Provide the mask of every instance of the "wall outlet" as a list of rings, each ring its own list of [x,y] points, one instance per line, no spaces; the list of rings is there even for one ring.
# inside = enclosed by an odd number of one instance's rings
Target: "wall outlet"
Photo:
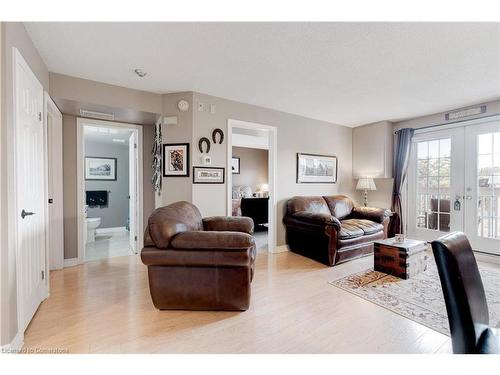
[[[203,112],[204,110],[204,103],[200,102],[198,102],[198,111]]]

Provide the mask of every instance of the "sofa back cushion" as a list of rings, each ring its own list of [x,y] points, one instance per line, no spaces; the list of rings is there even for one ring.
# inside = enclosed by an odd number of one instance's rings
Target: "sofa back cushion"
[[[287,205],[287,214],[292,215],[298,212],[306,212],[322,214],[331,214],[327,204],[324,198],[320,196],[297,196],[288,200]]]
[[[203,230],[202,216],[196,206],[186,201],[180,201],[167,206],[156,209],[151,215],[148,220],[148,226],[149,236],[157,248],[162,249],[168,248],[174,236],[182,232]]]
[[[350,215],[354,206],[353,201],[348,197],[344,195],[336,195],[332,196],[325,196],[323,197],[327,204],[332,215],[336,217],[337,219],[341,220],[346,217]]]

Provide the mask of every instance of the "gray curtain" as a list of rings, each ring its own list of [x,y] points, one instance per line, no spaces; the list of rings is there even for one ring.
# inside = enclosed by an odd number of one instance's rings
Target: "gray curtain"
[[[393,167],[393,188],[391,208],[393,214],[390,225],[389,232],[389,236],[392,237],[396,234],[403,233],[404,226],[402,212],[402,198],[401,194],[406,177],[408,168],[411,144],[411,141],[414,133],[414,129],[408,128],[397,130],[395,144],[395,151]]]

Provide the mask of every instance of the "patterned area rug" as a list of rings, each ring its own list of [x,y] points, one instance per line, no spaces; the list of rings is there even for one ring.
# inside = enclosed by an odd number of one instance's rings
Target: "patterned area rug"
[[[433,257],[429,254],[427,270],[408,280],[402,279],[369,269],[329,283],[331,284],[405,317],[446,335],[450,336],[445,304],[437,269]],[[500,328],[500,273],[497,269],[489,268],[479,265],[481,275],[486,294],[490,317],[490,326]]]

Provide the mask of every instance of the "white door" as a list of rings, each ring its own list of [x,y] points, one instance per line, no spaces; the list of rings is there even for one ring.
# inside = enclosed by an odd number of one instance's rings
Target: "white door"
[[[408,224],[407,231],[409,237],[429,241],[433,240],[451,231],[463,231],[463,222],[464,158],[463,148],[464,140],[464,128],[458,128],[446,130],[434,131],[413,136],[408,175]]]
[[[48,224],[49,234],[47,243],[50,254],[50,270],[59,269],[63,268],[64,254],[64,240],[62,228],[63,228],[63,154],[62,115],[55,104],[49,96],[45,93],[45,103],[47,126],[47,135],[46,139],[47,147],[48,206]]]
[[[15,54],[15,117],[16,139],[16,183],[17,253],[19,326],[23,331],[29,323],[46,293],[45,271],[46,255],[45,249],[46,213],[45,160],[43,108],[43,88],[17,50]]]
[[[137,211],[138,203],[137,199],[138,195],[137,182],[138,158],[137,147],[137,136],[136,131],[132,131],[129,140],[129,224],[130,246],[133,251],[137,254]]]
[[[465,151],[466,157],[465,169],[466,177],[465,182],[466,226],[466,233],[474,250],[500,255],[500,120],[469,126],[465,128],[466,139]]]

